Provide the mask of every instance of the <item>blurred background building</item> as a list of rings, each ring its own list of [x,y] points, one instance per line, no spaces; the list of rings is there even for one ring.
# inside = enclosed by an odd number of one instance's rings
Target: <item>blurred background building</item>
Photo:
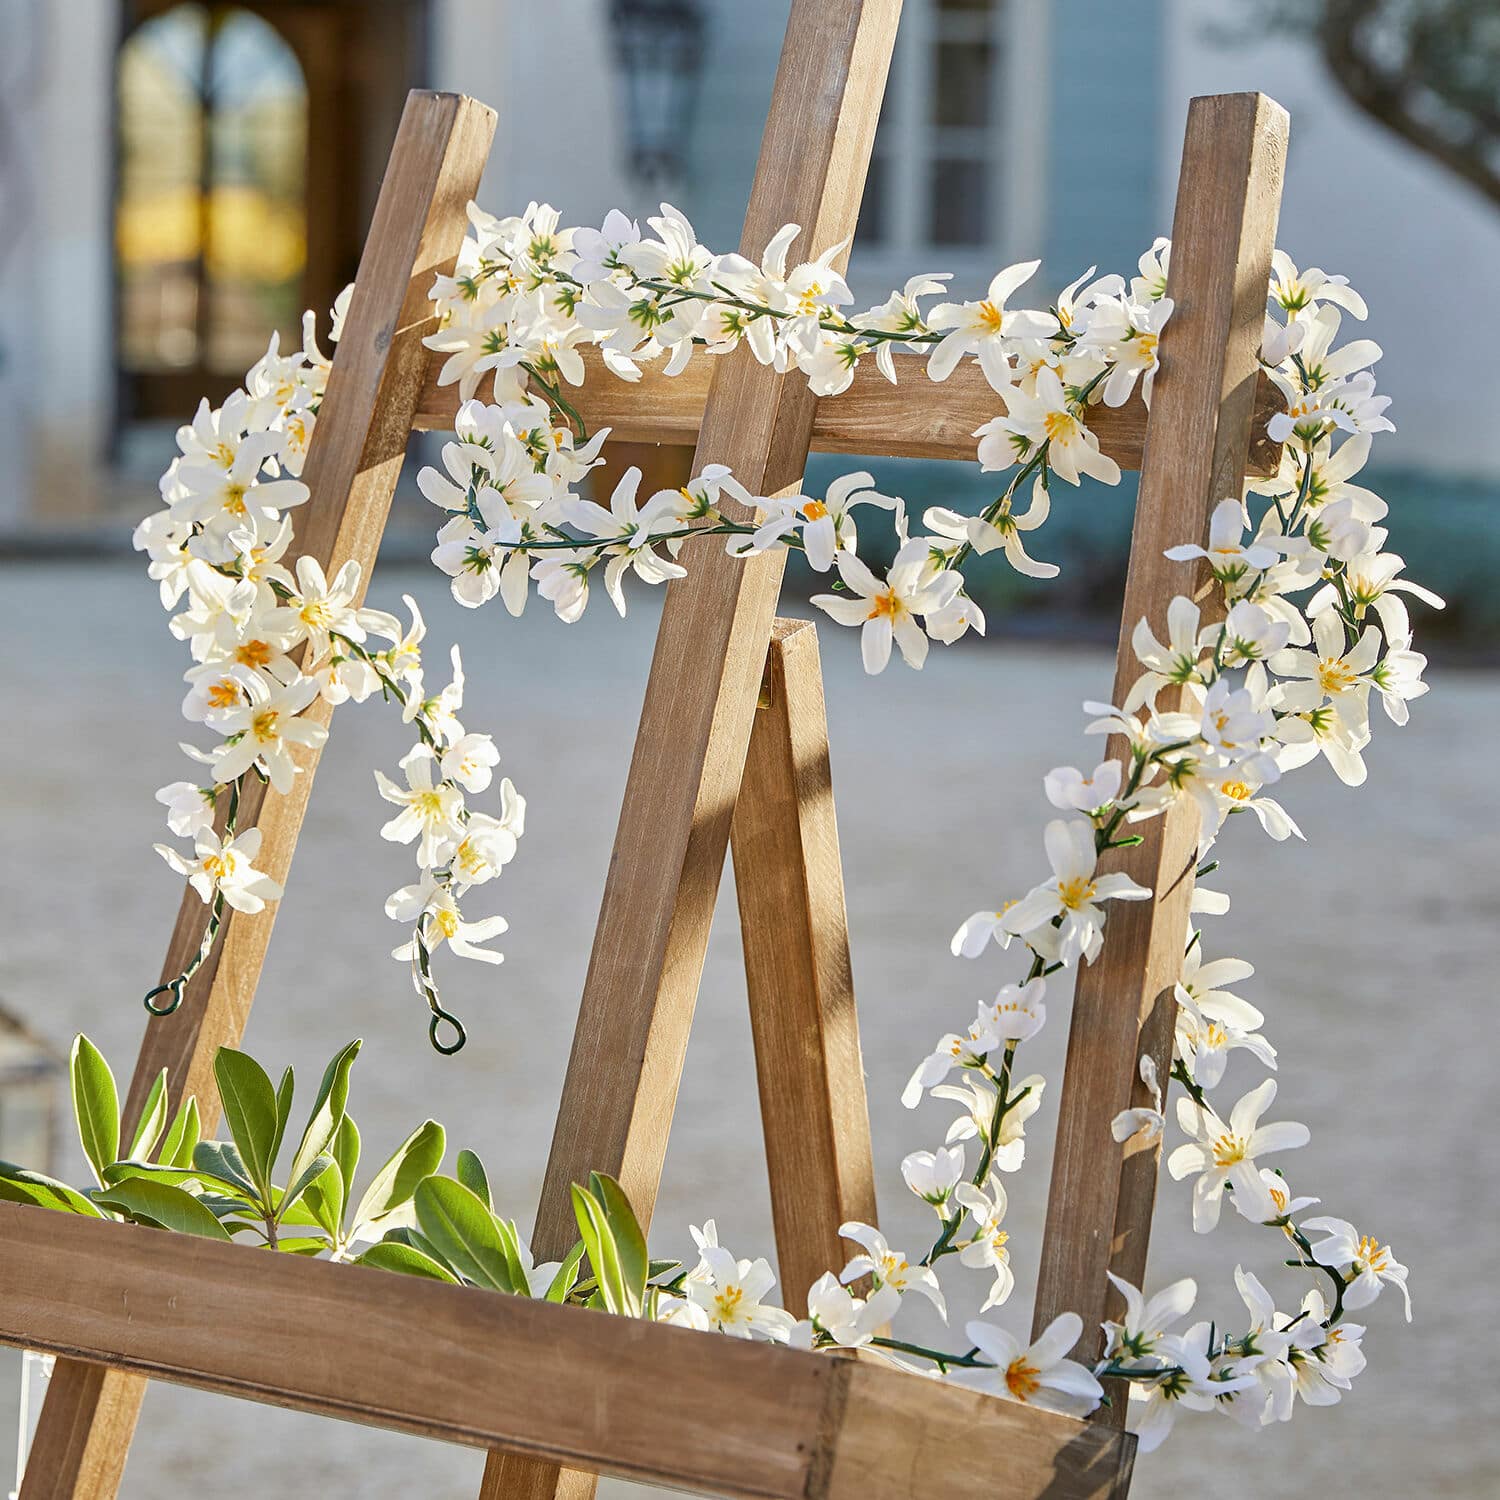
[[[324,308],[351,276],[404,94],[412,85],[467,91],[496,106],[501,120],[483,199],[501,212],[545,196],[575,222],[596,222],[610,205],[644,213],[664,195],[686,207],[709,245],[736,243],[781,39],[787,0],[218,0],[0,0],[0,539],[72,549],[119,545],[170,452],[171,432],[202,396],[223,397],[276,329],[295,340],[302,307]],[[1348,274],[1369,298],[1399,434],[1382,445],[1386,486],[1428,510],[1435,543],[1487,526],[1500,485],[1500,425],[1477,417],[1500,327],[1500,302],[1479,294],[1500,258],[1494,125],[1495,8],[1478,0],[1439,3],[1254,0],[907,0],[850,279],[872,301],[916,270],[948,270],[971,292],[1002,262],[1040,254],[1049,290],[1088,266],[1126,270],[1155,234],[1168,231],[1185,102],[1194,93],[1260,87],[1290,107],[1295,122],[1281,239],[1296,259]],[[1074,527],[1074,590],[1047,597],[1050,614],[1082,613],[1116,570],[1129,507],[1110,507],[1108,523]],[[1448,629],[1469,638],[1490,618],[1453,562],[1436,582],[1460,597]],[[954,475],[921,470],[900,477],[910,498],[953,487]],[[1026,602],[1024,584],[997,577],[991,603]]]

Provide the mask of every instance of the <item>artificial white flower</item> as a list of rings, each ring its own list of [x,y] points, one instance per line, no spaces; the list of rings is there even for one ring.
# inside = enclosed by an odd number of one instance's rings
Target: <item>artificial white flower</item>
[[[1402,1293],[1407,1321],[1411,1322],[1411,1306],[1407,1282],[1407,1268],[1396,1260],[1390,1249],[1371,1237],[1361,1235],[1349,1221],[1332,1217],[1319,1217],[1303,1221],[1302,1228],[1306,1232],[1325,1236],[1311,1245],[1313,1257],[1318,1263],[1338,1270],[1345,1278],[1344,1306],[1353,1312],[1373,1303],[1386,1283],[1397,1286]]]
[[[1049,471],[1075,486],[1084,474],[1110,485],[1118,484],[1120,472],[1117,463],[1100,451],[1096,435],[1084,424],[1055,371],[1047,367],[1038,373],[1033,395],[1013,386],[1005,394],[1007,412],[978,428],[980,465],[985,471],[1007,468],[1018,458],[1026,458],[1045,445]]]
[[[1271,548],[1256,540],[1246,544],[1243,539],[1247,523],[1243,503],[1237,498],[1226,498],[1218,503],[1211,516],[1209,542],[1207,548],[1194,544],[1182,544],[1166,549],[1165,556],[1174,561],[1206,559],[1215,578],[1231,591],[1252,573],[1269,569],[1277,562],[1277,553]]]
[[[286,685],[270,684],[257,674],[247,679],[247,701],[236,707],[209,710],[206,721],[227,739],[215,762],[215,778],[226,785],[257,765],[262,767],[277,792],[288,793],[299,770],[291,747],[320,748],[327,738],[327,726],[298,717],[318,695],[318,682],[303,676]]]
[[[1208,1233],[1217,1225],[1225,1186],[1232,1185],[1237,1205],[1243,1200],[1247,1217],[1271,1218],[1273,1206],[1261,1180],[1258,1159],[1272,1153],[1305,1145],[1311,1136],[1306,1126],[1295,1121],[1261,1125],[1259,1120],[1276,1096],[1276,1080],[1267,1079],[1235,1104],[1226,1123],[1210,1108],[1197,1106],[1189,1097],[1178,1100],[1178,1121],[1181,1128],[1196,1139],[1173,1150],[1168,1160],[1168,1171],[1176,1181],[1195,1175],[1193,1191],[1193,1226],[1197,1233]]]
[[[710,1327],[735,1337],[786,1342],[795,1321],[785,1310],[763,1301],[776,1279],[765,1259],[737,1260],[730,1251],[717,1245],[705,1244],[700,1249],[699,1277],[686,1280],[685,1297],[705,1313]]]
[[[960,1262],[969,1268],[991,1270],[994,1278],[980,1311],[984,1312],[1008,1299],[1016,1281],[1009,1261],[1008,1232],[1001,1227],[1007,1208],[1007,1195],[999,1179],[991,1175],[984,1188],[965,1182],[958,1184],[953,1193],[954,1202],[967,1211],[975,1232],[959,1252]]]
[[[809,1318],[792,1331],[790,1341],[796,1347],[811,1348],[813,1332],[822,1332],[840,1347],[855,1348],[867,1345],[888,1324],[899,1308],[902,1295],[896,1287],[887,1285],[874,1292],[868,1300],[856,1296],[831,1272],[826,1272],[812,1285],[807,1298]]]
[[[1055,768],[1044,777],[1044,789],[1049,802],[1063,811],[1091,812],[1113,802],[1119,795],[1123,773],[1122,765],[1117,760],[1108,760],[1098,765],[1087,778],[1076,768],[1069,766]]]
[[[965,1174],[965,1152],[962,1146],[940,1148],[936,1151],[919,1150],[908,1154],[902,1161],[901,1168],[904,1181],[911,1191],[942,1213],[943,1207]]]
[[[1072,1312],[1059,1315],[1029,1348],[1008,1331],[977,1320],[966,1324],[966,1336],[996,1368],[985,1372],[981,1386],[1007,1399],[1076,1417],[1086,1416],[1098,1406],[1104,1392],[1097,1379],[1082,1365],[1066,1357],[1082,1334],[1082,1320]]]
[[[1025,576],[1050,579],[1060,572],[1057,565],[1033,560],[1025,551],[1022,534],[1038,529],[1050,514],[1050,497],[1040,477],[1032,489],[1032,503],[1024,513],[1014,514],[1008,501],[993,516],[979,515],[966,516],[942,507],[931,507],[923,515],[924,524],[939,536],[965,542],[982,555],[1001,548],[1012,567]]]
[[[1058,331],[1057,321],[1051,314],[1030,310],[1008,310],[1005,305],[1007,298],[1032,277],[1041,262],[1033,260],[1002,269],[990,282],[985,299],[977,303],[939,304],[930,311],[927,321],[931,328],[951,330],[930,351],[927,368],[930,379],[944,381],[965,355],[976,354],[989,382],[999,391],[1010,385],[1011,369],[1007,340],[1026,338],[1049,338]]]
[[[419,839],[417,858],[420,866],[427,870],[443,861],[451,847],[463,837],[464,792],[456,783],[433,779],[438,757],[428,745],[418,744],[399,763],[408,784],[403,790],[377,769],[374,773],[382,798],[403,809],[380,829],[382,838],[406,844]]]
[[[216,810],[217,788],[200,786],[188,781],[177,781],[161,788],[155,794],[156,800],[168,808],[168,826],[173,833],[185,837],[195,837],[199,832],[212,826]]]
[[[1025,1151],[1024,1124],[1040,1107],[1046,1079],[1034,1073],[1013,1084],[991,1160],[992,1167],[998,1171],[1015,1172],[1023,1165]],[[993,1135],[993,1123],[999,1097],[994,1087],[981,1077],[970,1074],[959,1084],[939,1084],[931,1090],[932,1096],[961,1102],[966,1110],[950,1126],[946,1136],[947,1145],[976,1138],[989,1142]]]
[[[278,900],[284,892],[281,885],[254,867],[252,862],[259,853],[262,836],[259,828],[251,828],[221,840],[212,828],[200,828],[195,835],[194,859],[189,859],[167,845],[154,845],[156,852],[178,873],[187,876],[190,884],[206,904],[220,894],[228,906],[249,916],[262,911],[268,902]]]
[[[399,889],[386,901],[386,914],[397,921],[420,924],[429,952],[445,942],[455,955],[495,965],[503,962],[503,955],[477,945],[508,930],[506,918],[497,915],[471,922],[464,918],[454,894],[448,887],[436,882],[431,871],[424,871],[419,883]],[[391,952],[393,957],[416,964],[419,957],[416,936]]]
[[[1045,922],[1058,919],[1064,963],[1083,956],[1093,959],[1106,918],[1100,903],[1112,899],[1135,900],[1149,899],[1151,892],[1122,872],[1096,874],[1095,830],[1092,823],[1079,819],[1049,821],[1043,840],[1054,875],[1005,911],[1001,924],[1013,934],[1022,934]]]
[[[929,1266],[912,1264],[902,1252],[891,1249],[883,1234],[873,1226],[857,1221],[849,1221],[840,1225],[839,1234],[858,1243],[865,1252],[850,1258],[839,1279],[847,1284],[869,1274],[876,1288],[893,1287],[900,1293],[915,1292],[925,1297],[946,1318],[946,1305],[936,1276]]]
[[[854,554],[842,551],[836,556],[839,575],[849,593],[813,595],[811,602],[841,624],[860,627],[863,663],[868,674],[878,674],[888,665],[893,640],[909,665],[920,669],[927,655],[928,639],[917,618],[950,603],[962,581],[959,574],[949,571],[926,577],[927,545],[920,537],[902,546],[883,582]]]

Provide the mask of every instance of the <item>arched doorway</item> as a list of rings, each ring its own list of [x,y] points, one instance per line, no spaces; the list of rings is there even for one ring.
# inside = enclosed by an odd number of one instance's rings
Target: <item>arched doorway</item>
[[[119,423],[184,420],[202,396],[221,400],[263,350],[271,329],[297,342],[302,308],[324,310],[353,273],[384,158],[407,88],[421,81],[427,0],[124,0],[116,74],[114,235],[115,341]]]

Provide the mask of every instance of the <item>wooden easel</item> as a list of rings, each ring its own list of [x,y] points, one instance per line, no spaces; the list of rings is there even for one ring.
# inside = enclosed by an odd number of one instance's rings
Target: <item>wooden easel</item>
[[[147,1375],[490,1448],[482,1496],[584,1500],[600,1471],[731,1496],[879,1500],[918,1494],[918,1474],[1014,1496],[1123,1496],[1134,1440],[1115,1430],[1124,1402],[1085,1424],[887,1369],[509,1298],[0,1205],[0,1340],[61,1353],[24,1480],[23,1500],[105,1500],[116,1493]],[[807,623],[773,621],[784,559],[773,552],[741,562],[706,544],[668,590],[533,1240],[540,1257],[560,1255],[574,1239],[567,1186],[593,1169],[616,1174],[644,1219],[655,1197],[725,851],[732,833],[782,1280],[790,1308],[817,1272],[841,1262],[837,1223],[875,1213],[815,634]],[[1277,463],[1263,421],[1276,402],[1256,363],[1280,191],[1287,116],[1258,94],[1193,101],[1176,206],[1170,292],[1176,301],[1148,423],[1140,402],[1089,417],[1106,453],[1141,473],[1115,691],[1134,678],[1129,630],[1143,614],[1158,626],[1181,575],[1161,558],[1166,545],[1205,533],[1213,504]],[[329,569],[355,557],[369,576],[410,431],[450,425],[457,404],[420,340],[432,326],[428,287],[456,256],[494,130],[494,114],[467,97],[411,94],[382,187],[304,478],[312,489],[301,545]],[[1158,896],[1112,912],[1104,958],[1079,974],[1035,1321],[1076,1310],[1092,1335],[1109,1308],[1106,1269],[1142,1281],[1159,1145],[1113,1146],[1109,1119],[1144,1099],[1136,1061],[1146,1049],[1165,1075],[1197,835],[1190,811],[1144,824],[1146,843],[1115,858]],[[911,355],[896,389],[862,371],[849,393],[821,407],[798,375],[780,376],[741,353],[668,382],[657,374],[628,389],[595,374],[578,401],[591,426],[611,423],[622,440],[697,443],[697,463],[726,462],[756,494],[794,491],[809,449],[972,459],[972,431],[998,404],[972,365],[934,386]],[[742,242],[755,255],[784,222],[797,221],[814,248],[853,234],[900,0],[794,0]],[[125,1110],[133,1118],[160,1068],[212,1113],[211,1056],[243,1031],[275,914],[228,914],[222,938],[174,1018],[150,1021]],[[314,756],[287,797],[247,789],[240,818],[263,829],[262,867],[284,881],[311,786]],[[178,973],[198,944],[203,907],[186,893],[163,970]],[[306,1358],[310,1326],[338,1327],[339,1360]],[[412,1379],[409,1350],[443,1346],[443,1366]]]

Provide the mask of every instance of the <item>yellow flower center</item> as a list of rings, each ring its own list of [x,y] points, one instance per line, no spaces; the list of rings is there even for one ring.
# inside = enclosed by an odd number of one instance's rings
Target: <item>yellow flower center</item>
[[[246,492],[246,486],[232,484],[226,487],[224,494],[224,509],[235,515],[244,515],[246,511],[244,496]]]
[[[1371,1237],[1365,1236],[1360,1239],[1356,1259],[1377,1273],[1385,1269],[1389,1262],[1389,1251]]]
[[[1078,432],[1078,420],[1068,411],[1053,411],[1046,414],[1043,425],[1048,440],[1066,443],[1075,438]]]
[[[812,282],[801,295],[799,301],[799,313],[803,315],[809,315],[818,310],[818,299],[823,293],[822,283]]]
[[[735,1285],[718,1292],[714,1300],[716,1320],[722,1323],[729,1323],[736,1320],[744,1295],[743,1288]]]
[[[1062,905],[1069,910],[1076,910],[1092,900],[1096,892],[1096,885],[1081,876],[1059,882],[1058,893]]]
[[[829,514],[826,504],[816,499],[811,499],[803,506],[802,512],[806,520],[814,521],[824,518]]]
[[[1154,333],[1142,332],[1137,334],[1133,342],[1135,347],[1143,361],[1154,358],[1158,343],[1158,336]]]
[[[872,598],[868,619],[875,619],[883,616],[890,619],[893,624],[903,611],[903,606],[893,589],[888,589]]]
[[[1017,1400],[1024,1402],[1028,1401],[1040,1387],[1040,1370],[1027,1362],[1025,1355],[1016,1357],[1007,1368],[1005,1375],[1006,1386],[1012,1396]]]
[[[442,908],[434,913],[434,921],[443,938],[451,940],[457,935],[460,921],[457,911],[450,908]]]
[[[208,691],[208,704],[214,708],[232,708],[240,702],[240,686],[233,678],[224,678],[214,683]]]
[[[1244,1161],[1246,1157],[1246,1143],[1231,1133],[1225,1133],[1215,1140],[1212,1147],[1214,1163],[1217,1167],[1226,1168]]]
[[[1251,789],[1245,782],[1237,780],[1230,780],[1222,783],[1220,789],[1222,794],[1236,801],[1248,801],[1252,794]]]
[[[988,334],[1001,334],[1003,323],[1003,311],[990,300],[985,300],[979,304],[976,310],[977,320],[983,327]]]
[[[230,856],[226,854],[208,856],[203,862],[202,868],[215,882],[220,881],[228,875],[232,867],[232,862]]]
[[[251,732],[259,741],[269,741],[279,737],[279,712],[273,709],[264,709],[253,717],[251,724]]]
[[[256,668],[262,668],[268,664],[272,654],[269,643],[263,640],[253,640],[241,644],[235,651],[235,660],[240,664]]]
[[[299,613],[299,619],[311,629],[326,629],[333,620],[333,612],[327,602],[322,600],[309,600],[304,603]]]
[[[436,818],[442,815],[443,807],[441,793],[436,788],[416,793],[413,798],[413,804],[426,818]]]
[[[1318,681],[1323,691],[1330,695],[1337,695],[1346,691],[1355,683],[1356,676],[1343,659],[1326,659],[1319,662]]]

